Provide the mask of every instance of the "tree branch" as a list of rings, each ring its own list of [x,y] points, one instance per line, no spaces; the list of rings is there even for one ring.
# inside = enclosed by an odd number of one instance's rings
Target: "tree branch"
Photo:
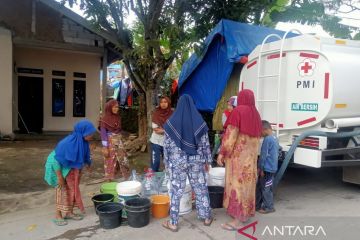
[[[134,2],[134,0],[129,0],[130,8],[137,16],[139,19],[143,24],[144,25],[146,24],[145,13],[144,15],[143,8],[141,2],[140,3],[141,5],[139,6],[140,10],[139,12],[138,9],[136,9]]]
[[[145,87],[141,81],[141,77],[131,68],[131,64],[130,64],[129,60],[125,59],[123,59],[123,61],[127,70],[128,73],[131,80],[133,80],[136,85],[145,93],[146,92],[146,88]]]
[[[124,24],[121,17],[119,16],[121,15],[122,17],[123,12],[122,9],[118,9],[117,7],[112,0],[106,0],[107,2],[108,3],[112,18],[113,18],[117,27],[118,33],[120,29],[123,29],[124,25],[122,24]],[[117,12],[121,12],[120,13],[120,14]]]
[[[148,23],[149,29],[152,34],[155,34],[158,29],[157,29],[160,16],[163,9],[164,4],[164,0],[150,0],[149,6],[148,17]]]

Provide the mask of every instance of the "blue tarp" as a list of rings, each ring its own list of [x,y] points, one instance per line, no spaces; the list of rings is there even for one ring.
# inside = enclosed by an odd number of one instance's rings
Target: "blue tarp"
[[[217,25],[204,41],[204,48],[200,56],[194,54],[183,64],[179,79],[179,91],[180,95],[184,94],[188,94],[192,96],[195,102],[197,109],[208,112],[213,112],[217,104],[221,97],[229,79],[235,63],[239,61],[242,56],[247,55],[258,45],[261,44],[266,36],[274,33],[283,36],[284,32],[275,29],[241,23],[223,19]],[[270,41],[276,40],[275,38],[271,38]]]

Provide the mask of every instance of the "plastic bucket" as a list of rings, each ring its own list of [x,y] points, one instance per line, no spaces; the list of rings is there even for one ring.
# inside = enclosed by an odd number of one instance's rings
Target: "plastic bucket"
[[[190,213],[192,210],[192,189],[189,181],[187,178],[186,182],[186,186],[183,194],[180,200],[179,213],[179,215],[184,215]],[[169,193],[170,199],[171,197],[171,185],[169,180],[168,185]]]
[[[180,204],[179,215],[184,215],[190,213],[192,210],[192,190],[190,184],[187,183],[185,190],[181,199],[180,200]]]
[[[149,224],[150,220],[150,215],[151,201],[147,198],[135,198],[133,199],[127,200],[125,203],[125,209],[127,213],[127,217],[129,227],[139,228],[143,227]]]
[[[136,198],[138,198],[141,196],[137,195],[125,196],[119,195],[118,198],[119,203],[123,204],[124,205],[126,204],[124,203],[128,200]],[[127,214],[126,211],[123,211],[122,216],[123,218],[127,218]]]
[[[118,183],[116,182],[108,182],[110,183],[105,183],[101,185],[100,192],[103,193],[108,193],[113,195],[114,197],[114,202],[118,202],[116,187]]]
[[[116,189],[117,195],[126,196],[131,196],[138,195],[141,193],[142,189],[142,184],[138,181],[126,181],[119,183],[116,185]]]
[[[212,168],[209,170],[209,174],[208,185],[211,186],[219,186],[224,187],[225,185],[225,168],[221,167],[215,167],[217,168]]]
[[[116,187],[116,189],[118,197],[119,202],[125,205],[125,203],[126,201],[134,198],[138,198],[141,193],[142,189],[142,185],[140,182],[136,181],[123,181],[125,182],[118,183]],[[127,216],[126,211],[123,211],[123,217],[126,218]]]
[[[141,197],[139,196],[141,195],[137,195],[125,196],[119,195],[118,198],[119,202],[123,204],[124,206],[126,201],[132,199]]]
[[[165,172],[155,172],[156,177],[158,182],[160,182],[160,181],[163,177],[165,174]]]
[[[103,193],[102,194],[98,194],[92,197],[91,199],[94,204],[95,210],[97,214],[96,208],[101,204],[108,202],[112,202],[114,199],[114,198],[113,194]]]
[[[165,195],[153,195],[152,197],[151,195],[152,207],[152,214],[154,218],[164,218],[168,216],[169,215],[170,203],[170,197]]]
[[[213,208],[222,208],[223,206],[224,188],[225,187],[215,186],[208,186],[209,195],[210,201],[210,207]]]
[[[119,203],[108,202],[97,206],[96,210],[98,214],[100,222],[100,227],[104,228],[105,229],[112,229],[120,226],[121,225],[123,205]]]

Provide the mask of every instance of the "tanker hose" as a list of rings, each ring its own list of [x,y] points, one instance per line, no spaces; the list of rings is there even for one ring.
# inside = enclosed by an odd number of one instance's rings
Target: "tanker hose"
[[[281,166],[275,177],[274,183],[274,187],[276,188],[283,176],[294,153],[297,147],[301,141],[307,137],[312,136],[322,136],[330,138],[338,138],[353,137],[359,135],[360,135],[360,130],[356,130],[351,132],[349,132],[331,133],[319,131],[313,130],[315,131],[308,131],[303,133],[297,137],[286,154]]]

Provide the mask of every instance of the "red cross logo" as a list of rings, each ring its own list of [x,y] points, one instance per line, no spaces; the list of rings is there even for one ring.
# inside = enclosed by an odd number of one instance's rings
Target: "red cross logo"
[[[312,66],[308,64],[310,63],[307,62],[306,61],[304,66],[301,66],[301,71],[302,69],[305,73],[309,73],[307,72],[312,69]]]
[[[305,76],[309,76],[313,75],[316,65],[316,63],[312,61],[308,58],[307,58],[298,64],[298,68],[300,76],[304,77]]]

